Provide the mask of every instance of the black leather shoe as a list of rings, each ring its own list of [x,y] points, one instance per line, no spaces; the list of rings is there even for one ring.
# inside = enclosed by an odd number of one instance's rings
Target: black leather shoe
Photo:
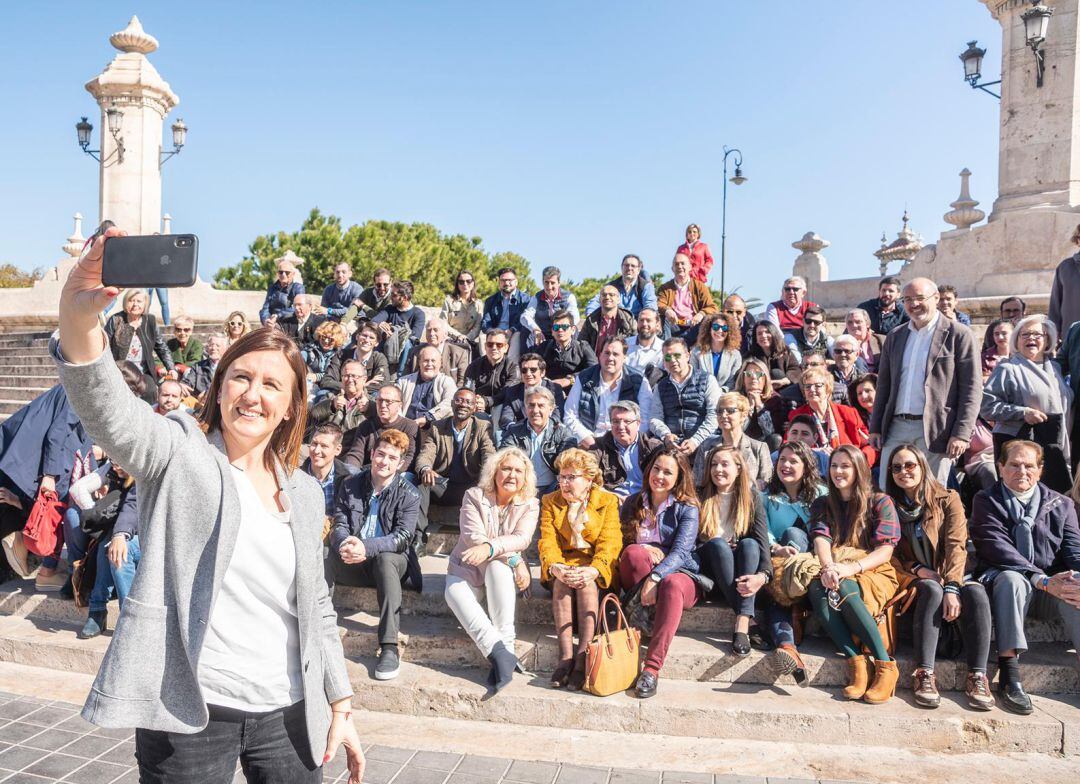
[[[998,685],[998,693],[1001,699],[1003,708],[1010,712],[1021,715],[1030,715],[1033,711],[1033,706],[1030,698],[1026,693],[1020,681]]]
[[[747,657],[751,652],[751,645],[749,637],[746,633],[739,632],[735,632],[733,639],[733,651],[736,656],[741,657]]]
[[[658,675],[648,671],[643,671],[639,676],[635,689],[635,696],[640,699],[646,699],[655,696],[657,688]]]

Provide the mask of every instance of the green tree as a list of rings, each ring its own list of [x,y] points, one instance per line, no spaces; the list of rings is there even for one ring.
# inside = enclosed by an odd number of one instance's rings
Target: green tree
[[[488,253],[482,248],[482,238],[443,234],[430,224],[372,220],[343,230],[340,217],[323,215],[317,208],[312,210],[298,231],[260,235],[249,245],[248,254],[238,264],[220,269],[214,276],[218,288],[255,290],[266,288],[275,276],[275,260],[290,250],[305,260],[301,270],[306,290],[317,294],[333,280],[333,267],[345,261],[353,268],[353,277],[365,286],[369,283],[376,269],[384,267],[390,270],[394,278],[409,280],[415,285],[414,299],[419,304],[439,306],[458,270],[467,269],[473,273],[479,294],[486,297],[497,289],[495,274],[500,267],[509,266],[517,269],[520,287],[530,292],[535,289],[527,259],[513,252]]]
[[[0,265],[0,288],[22,288],[32,286],[35,281],[39,280],[43,277],[43,273],[40,268],[27,272],[9,263]]]

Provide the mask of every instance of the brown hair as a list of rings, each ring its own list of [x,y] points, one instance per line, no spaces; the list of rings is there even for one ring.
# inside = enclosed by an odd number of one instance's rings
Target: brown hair
[[[891,468],[892,460],[902,452],[911,453],[920,470],[922,478],[912,494],[915,505],[922,508],[925,522],[924,527],[931,525],[936,526],[945,517],[939,501],[947,495],[947,489],[936,480],[922,451],[910,443],[901,443],[890,454],[889,465],[882,465],[880,471],[885,473],[885,491],[897,504],[906,503],[907,492],[898,486]]]
[[[826,498],[826,519],[835,545],[872,549],[868,547],[870,531],[869,521],[874,494],[871,484],[870,468],[864,455],[857,447],[850,445],[841,445],[834,450],[829,461],[829,467],[839,454],[847,456],[854,466],[856,474],[851,498],[847,503],[846,515],[839,490],[835,487],[830,469],[828,477],[828,494]]]
[[[556,458],[554,464],[556,471],[561,471],[565,468],[579,472],[591,481],[593,487],[603,487],[603,477],[596,454],[577,448],[570,448],[560,453]]]
[[[1036,455],[1036,462],[1039,467],[1044,466],[1044,450],[1041,445],[1033,441],[1015,438],[1008,441],[1002,446],[1000,454],[997,460],[998,466],[1004,466],[1015,451],[1024,448],[1032,450]]]
[[[723,350],[738,351],[741,346],[742,339],[740,325],[734,316],[718,312],[707,317],[700,327],[696,347],[700,353],[711,352],[712,348],[711,333],[713,324],[718,322],[726,324],[728,328],[723,345]]]
[[[785,451],[791,452],[803,465],[803,477],[800,483],[797,498],[808,507],[816,500],[819,494],[818,489],[822,483],[817,460],[814,454],[806,444],[800,441],[788,441],[783,443],[777,452],[777,464]],[[766,492],[769,496],[777,498],[787,498],[787,491],[778,473],[774,470],[773,474],[768,483]]]
[[[734,496],[732,508],[735,536],[740,539],[748,533],[753,517],[756,492],[751,483],[745,460],[738,448],[721,445],[710,450],[705,462],[705,469],[703,483],[699,489],[699,497],[701,508],[699,539],[705,541],[715,538],[719,533],[721,524],[719,491],[712,478],[712,468],[714,459],[721,453],[730,453],[738,467],[738,474],[732,489]]]
[[[677,463],[678,475],[671,493],[678,502],[698,507],[699,503],[693,483],[692,471],[685,457],[675,446],[665,445],[655,451],[649,459],[643,471],[643,489],[631,496],[622,506],[621,516],[624,544],[636,543],[636,534],[638,526],[645,518],[644,507],[647,500],[651,503],[651,491],[649,487],[649,477],[656,462],[663,457],[671,458]]]
[[[1071,238],[1071,242],[1074,244],[1080,245],[1080,224],[1078,224]]]
[[[273,472],[275,458],[279,459],[287,473],[291,473],[298,465],[306,424],[307,414],[306,397],[307,393],[306,366],[294,341],[279,328],[272,326],[265,326],[253,330],[234,341],[225,351],[219,362],[206,396],[207,402],[200,413],[199,421],[204,432],[220,431],[222,427],[221,409],[217,402],[220,396],[223,383],[231,364],[241,357],[253,352],[274,351],[283,355],[293,372],[292,397],[286,416],[271,436],[270,443],[264,453],[264,466]]]

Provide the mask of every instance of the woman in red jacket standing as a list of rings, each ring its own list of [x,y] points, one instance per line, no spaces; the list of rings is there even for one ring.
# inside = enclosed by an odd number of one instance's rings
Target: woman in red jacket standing
[[[679,246],[676,253],[687,255],[691,260],[691,277],[703,283],[707,283],[707,276],[712,267],[714,262],[708,245],[700,240],[701,232],[697,224],[690,224],[686,229],[686,242]]]

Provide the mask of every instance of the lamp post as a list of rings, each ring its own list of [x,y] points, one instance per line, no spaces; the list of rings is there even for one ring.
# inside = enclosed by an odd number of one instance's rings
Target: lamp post
[[[741,185],[749,179],[744,176],[741,169],[742,161],[742,154],[739,149],[723,147],[723,149],[723,169],[722,216],[721,263],[721,290],[725,296],[727,295],[726,284],[726,216],[727,184],[729,180],[727,174],[728,156],[735,154],[735,168],[734,175],[729,179],[734,185]]]
[[[1041,4],[1039,0],[1030,0],[1032,6],[1020,15],[1024,25],[1025,41],[1035,57],[1036,65],[1036,87],[1042,88],[1045,69],[1045,52],[1044,47],[1050,18],[1053,13],[1053,9]],[[960,54],[964,70],[964,80],[974,89],[980,89],[1000,100],[1001,95],[989,89],[990,86],[1001,84],[1001,79],[991,82],[980,82],[982,63],[986,50],[977,46],[977,41],[970,41],[965,51]]]
[[[116,144],[115,152],[102,161],[100,155],[101,149],[93,150],[89,149],[93,126],[84,115],[76,125],[78,144],[83,151],[95,160],[107,166],[115,164],[123,164],[125,151],[124,139],[121,134],[123,123],[123,114],[119,109],[111,108],[106,111],[107,127]],[[181,117],[171,126],[173,146],[172,151],[160,151],[159,167],[167,160],[180,152],[186,143],[186,134],[188,129]]]

